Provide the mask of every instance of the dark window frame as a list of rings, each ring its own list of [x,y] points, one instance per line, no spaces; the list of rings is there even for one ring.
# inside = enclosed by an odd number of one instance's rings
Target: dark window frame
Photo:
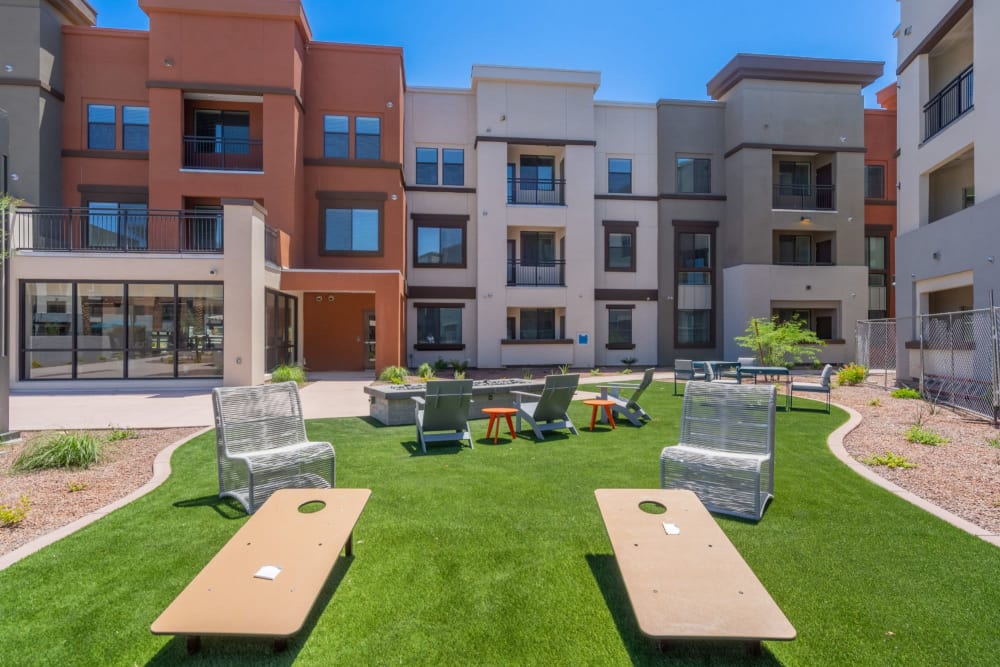
[[[712,159],[709,157],[698,157],[690,155],[677,155],[675,159],[676,181],[675,185],[677,194],[712,194]],[[681,162],[684,160],[691,160],[691,189],[684,189],[682,182],[682,167]],[[707,168],[707,183],[699,184],[698,173],[698,169],[699,163],[703,163]]]
[[[604,270],[607,272],[628,272],[633,273],[637,271],[637,232],[638,222],[632,221],[622,221],[606,220],[602,222],[604,229]],[[614,234],[628,235],[631,239],[631,249],[630,266],[626,267],[615,267],[611,266],[611,258],[610,254],[611,244],[611,236]]]
[[[439,303],[423,303],[419,302],[414,304],[416,320],[416,342],[413,349],[420,350],[460,350],[465,349],[463,320],[465,304],[460,302],[452,303],[443,302]],[[440,310],[459,310],[458,324],[459,328],[459,341],[442,342]],[[433,342],[421,339],[421,310],[430,310],[437,311],[437,330],[432,334],[434,338]],[[426,329],[422,333],[427,334]]]
[[[559,340],[558,336],[557,323],[556,308],[520,308],[518,312],[518,323],[517,328],[518,336],[518,340],[531,341],[538,341]],[[552,332],[552,336],[544,338],[538,337],[539,331],[548,331],[539,327],[539,318],[543,315],[551,314]],[[536,318],[533,332],[536,336],[529,338],[525,336],[525,315],[529,313],[533,314]]]
[[[466,269],[468,265],[468,226],[469,216],[457,215],[411,214],[412,224],[412,260],[414,268],[441,268],[445,269],[452,268]],[[461,254],[461,262],[445,263],[420,262],[419,241],[419,230],[428,228],[447,229],[460,229],[462,233]]]
[[[441,152],[441,182],[443,186],[458,187],[464,187],[465,182],[464,178],[465,172],[465,153],[464,148],[456,148],[442,147]],[[456,153],[460,156],[461,160],[457,162],[453,160],[447,159],[450,153],[453,158]],[[454,176],[457,171],[458,177]]]
[[[382,150],[382,120],[381,116],[375,115],[371,116],[359,115],[355,115],[353,125],[354,139],[353,143],[354,155],[354,159],[359,160],[381,160]],[[373,156],[366,155],[362,157],[359,154],[359,137],[376,137],[377,154]],[[359,128],[360,121],[376,121],[378,127],[378,131],[374,133],[370,132],[361,132]]]
[[[891,306],[892,301],[890,274],[891,265],[890,236],[890,231],[880,231],[866,230],[865,239],[865,265],[868,271],[868,287],[884,287],[886,291],[886,310],[880,312],[881,316],[873,316],[874,311],[868,308],[868,319],[881,319],[889,316],[892,311]],[[871,247],[870,240],[876,238],[883,239],[882,255],[882,269],[872,268],[871,263]],[[882,285],[872,285],[872,276],[878,276]],[[869,294],[869,306],[871,305]]]
[[[881,163],[866,163],[864,166],[864,197],[867,199],[886,200],[886,165]],[[877,193],[873,193],[871,188],[873,175],[876,171],[881,172],[878,179],[879,189]]]
[[[632,158],[608,157],[608,193],[615,194],[631,194],[633,190],[632,173]],[[627,171],[612,169],[613,163],[618,163],[627,164]]]
[[[417,146],[415,150],[416,160],[416,165],[415,182],[419,185],[438,185],[439,181],[438,176],[438,147]],[[421,152],[433,152],[433,162],[426,160],[421,160]],[[432,164],[433,170],[429,168]],[[423,171],[420,167],[424,167]]]
[[[777,308],[772,306],[771,313],[780,322],[788,321],[797,315],[802,320],[805,327],[816,333],[819,338],[825,342],[844,340],[836,336],[836,330],[842,318],[842,314],[835,307],[823,308]],[[824,319],[830,317],[830,337],[819,336],[817,322],[820,317]]]
[[[634,312],[635,306],[631,304],[624,305],[620,304],[609,304],[606,306],[608,321],[608,337],[605,345],[606,349],[613,349],[622,350],[635,348],[633,333],[634,333]],[[621,314],[628,313],[628,340],[613,340],[612,331],[612,318],[613,314]]]
[[[322,256],[357,257],[383,257],[385,252],[385,202],[387,198],[387,193],[371,192],[354,192],[356,193],[320,191],[315,194],[319,201],[318,230],[319,242],[318,253]],[[327,250],[326,225],[327,211],[332,209],[356,209],[369,210],[373,209],[378,211],[378,249],[374,251],[340,250]]]
[[[298,359],[298,297],[275,290],[266,287],[265,292],[265,367],[269,372],[282,363],[296,363]],[[290,311],[291,339],[282,343],[278,340],[284,336],[278,336],[279,325],[284,324],[280,321],[280,313]],[[271,298],[275,301],[273,309],[269,312]],[[277,347],[271,344],[272,340],[279,341]],[[279,304],[286,303],[283,307]],[[285,350],[285,354],[280,353]],[[284,360],[279,359],[283,356]]]
[[[717,235],[718,221],[684,221],[674,220],[674,298],[673,302],[674,318],[673,327],[674,347],[678,349],[708,349],[716,346],[716,312],[718,281],[716,276],[717,254]],[[710,283],[712,306],[709,310],[708,340],[704,342],[684,343],[679,341],[680,310],[679,305],[680,273],[707,273]],[[682,265],[680,240],[682,234],[707,234],[710,238],[709,267],[690,267]]]
[[[102,150],[113,151],[117,149],[116,142],[116,131],[118,114],[116,105],[112,104],[92,103],[88,103],[86,108],[87,110],[87,148],[90,150]],[[110,109],[113,117],[111,121],[96,121],[91,119],[91,112],[98,109]],[[99,128],[103,129],[105,133],[110,135],[111,145],[95,145],[95,141],[94,130]]]

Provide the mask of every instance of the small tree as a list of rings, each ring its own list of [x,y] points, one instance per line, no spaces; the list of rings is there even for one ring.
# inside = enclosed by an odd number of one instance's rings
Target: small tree
[[[804,326],[804,322],[797,317],[781,323],[776,316],[769,318],[751,318],[745,330],[746,335],[733,338],[740,346],[755,353],[764,366],[783,366],[787,363],[801,363],[814,360],[817,356],[816,348],[825,344],[815,333]]]

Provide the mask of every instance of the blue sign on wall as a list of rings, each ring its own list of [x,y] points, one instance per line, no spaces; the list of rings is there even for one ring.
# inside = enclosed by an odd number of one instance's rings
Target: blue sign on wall
[[[585,333],[577,333],[578,341],[578,345],[589,345],[589,334]]]

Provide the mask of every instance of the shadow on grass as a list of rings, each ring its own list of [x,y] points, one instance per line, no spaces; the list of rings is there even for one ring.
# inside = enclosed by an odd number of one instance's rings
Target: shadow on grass
[[[777,666],[781,664],[769,651],[766,646],[762,646],[761,656],[748,653],[743,642],[699,641],[685,641],[671,642],[665,650],[660,650],[657,641],[643,634],[639,627],[614,555],[587,554],[586,559],[633,665],[689,664],[706,665],[772,665]],[[677,614],[683,614],[683,609],[677,608]]]
[[[400,442],[400,446],[404,448],[411,456],[451,455],[459,454],[463,449],[469,449],[465,445],[458,442],[428,442],[426,454],[421,448],[417,439]]]
[[[173,503],[173,506],[179,508],[195,508],[208,507],[212,509],[223,518],[231,520],[245,518],[247,515],[242,505],[237,501],[230,497],[222,498],[217,495],[211,495],[185,500],[181,500]]]
[[[341,556],[328,577],[300,631],[287,639],[287,648],[279,652],[274,651],[274,640],[258,637],[202,637],[200,651],[194,656],[188,655],[185,636],[175,636],[146,664],[157,666],[174,665],[191,660],[210,661],[222,664],[244,664],[265,662],[272,665],[292,665],[315,628],[317,623],[353,562],[354,556],[349,557]]]

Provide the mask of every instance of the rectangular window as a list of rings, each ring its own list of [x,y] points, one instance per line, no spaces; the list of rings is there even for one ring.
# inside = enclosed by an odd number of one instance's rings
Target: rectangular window
[[[464,149],[456,149],[444,148],[442,151],[442,184],[446,186],[464,186]]]
[[[697,347],[701,346],[708,347],[712,345],[711,341],[710,310],[677,310],[677,338],[676,343],[680,346]]]
[[[416,183],[423,185],[438,185],[438,152],[436,148],[416,147]]]
[[[248,111],[226,111],[207,109],[195,109],[195,117],[196,153],[217,153],[243,155],[250,153],[250,115]]]
[[[350,208],[329,208],[325,210],[324,243],[322,247],[325,252],[340,253],[377,253],[381,251],[380,211],[376,209]]]
[[[865,198],[880,199],[885,199],[885,169],[883,165],[865,164]]]
[[[675,266],[675,301],[676,307],[675,344],[680,347],[711,347],[714,343],[713,319],[714,261],[714,232],[691,231],[691,227],[679,228],[675,232],[676,259]]]
[[[887,269],[886,254],[886,237],[882,236],[871,236],[866,238],[865,257],[866,263],[870,270],[875,271],[883,271]]]
[[[129,151],[149,151],[149,107],[129,106],[123,106],[122,112],[123,126],[123,149]]]
[[[463,216],[418,216],[414,214],[414,266],[465,268],[466,264],[465,250],[466,252],[465,233],[467,219]]]
[[[88,148],[96,150],[115,150],[116,106],[110,105],[89,104],[88,109]]]
[[[779,163],[779,192],[781,195],[804,196],[810,194],[811,178],[811,164],[807,162],[791,162],[783,161]]]
[[[294,364],[297,360],[297,352],[296,345],[297,335],[296,330],[298,301],[296,297],[273,291],[267,290],[265,294],[265,366],[269,371],[282,364]]]
[[[381,159],[380,142],[380,118],[357,116],[355,120],[355,158],[377,160]]]
[[[677,193],[689,193],[706,194],[711,193],[711,160],[707,158],[678,157],[676,161],[677,181]]]
[[[445,307],[417,307],[417,344],[428,344],[457,345],[462,343],[462,309]]]
[[[812,263],[812,243],[811,238],[807,235],[781,235],[779,238],[779,264],[808,265]]]
[[[520,309],[520,339],[525,340],[552,340],[556,339],[555,320],[555,309]]]
[[[969,187],[963,188],[962,193],[962,209],[971,207],[975,205],[975,190],[973,185]]]
[[[520,190],[529,190],[552,191],[555,187],[554,156],[533,156],[525,155],[520,157]]]
[[[772,314],[778,317],[779,322],[784,322],[796,319],[800,321],[804,328],[814,331],[820,340],[830,340],[835,339],[836,310],[832,309],[775,309]]]
[[[632,160],[620,158],[608,158],[608,193],[617,193],[628,194],[632,192]]]
[[[636,271],[636,223],[604,221],[605,239],[605,271],[613,271],[632,272]]]
[[[88,211],[85,242],[87,248],[96,249],[131,250],[145,250],[148,246],[148,227],[147,206],[143,203],[126,203],[90,201],[88,205]]]
[[[329,158],[349,158],[349,121],[348,116],[342,115],[324,115],[324,157]]]
[[[609,345],[632,345],[632,320],[633,308],[616,308],[612,307],[608,309],[608,325],[609,329],[608,338]]]

